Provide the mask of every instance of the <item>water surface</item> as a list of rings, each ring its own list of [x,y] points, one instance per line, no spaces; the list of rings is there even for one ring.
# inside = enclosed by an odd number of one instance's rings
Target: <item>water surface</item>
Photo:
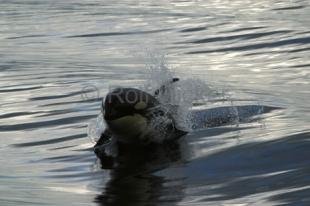
[[[309,101],[310,15],[309,2],[305,0],[215,1],[120,1],[73,0],[67,1],[12,1],[2,0],[0,11],[0,168],[0,205],[200,205],[310,205],[310,186]],[[87,124],[97,116],[100,109],[100,101],[111,85],[136,86],[141,84],[148,73],[146,65],[157,63],[159,55],[165,55],[166,64],[182,79],[199,78],[216,90],[224,93],[226,101],[210,101],[207,106],[214,107],[227,105],[263,105],[282,108],[261,115],[256,121],[222,127],[217,127],[189,134],[173,154],[160,151],[154,152],[163,156],[142,160],[134,156],[129,162],[114,170],[101,169],[91,149],[92,144],[87,135]]]

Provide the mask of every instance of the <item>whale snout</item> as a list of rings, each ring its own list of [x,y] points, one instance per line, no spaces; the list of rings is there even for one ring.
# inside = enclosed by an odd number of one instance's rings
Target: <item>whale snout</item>
[[[159,104],[158,100],[154,97],[146,92],[133,88],[118,88],[108,93],[102,105],[104,112],[104,116],[105,120],[114,120],[122,117],[139,113],[141,114],[145,112],[146,109],[153,107]]]

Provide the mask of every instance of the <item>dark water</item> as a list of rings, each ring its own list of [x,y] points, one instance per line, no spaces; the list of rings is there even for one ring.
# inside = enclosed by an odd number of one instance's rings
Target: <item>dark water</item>
[[[2,0],[0,10],[0,198],[0,205],[239,205],[310,205],[310,131],[309,127],[310,67],[310,12],[309,1],[297,0],[284,1],[278,0],[218,1],[97,1],[93,0],[77,1],[30,1]],[[250,122],[211,128],[191,133],[174,149],[154,148],[153,154],[142,159],[140,154],[131,153],[119,167],[113,170],[101,169],[91,149],[92,144],[87,136],[87,124],[96,117],[100,108],[100,101],[111,85],[134,86],[141,83],[147,74],[145,62],[157,61],[156,54],[164,54],[168,66],[174,69],[176,75],[182,78],[200,78],[212,87],[225,92],[226,103],[237,105],[265,105],[282,109],[271,110]],[[211,101],[207,104],[211,107],[223,106],[224,102]]]

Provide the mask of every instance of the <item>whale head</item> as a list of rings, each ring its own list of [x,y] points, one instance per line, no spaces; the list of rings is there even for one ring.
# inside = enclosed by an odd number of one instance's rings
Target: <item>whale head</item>
[[[108,127],[115,136],[117,136],[119,141],[128,142],[135,139],[145,133],[148,129],[148,120],[147,113],[153,108],[159,105],[158,100],[153,96],[143,91],[133,88],[118,88],[108,93],[103,103],[102,109],[104,115],[104,119]]]

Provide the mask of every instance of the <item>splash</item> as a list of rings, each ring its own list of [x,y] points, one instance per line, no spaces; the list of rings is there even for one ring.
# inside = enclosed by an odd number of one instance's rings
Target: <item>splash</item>
[[[153,95],[161,86],[165,85],[165,92],[158,94],[157,98],[165,109],[171,111],[172,115],[176,122],[175,126],[179,129],[186,131],[192,131],[193,125],[195,125],[194,118],[192,118],[192,113],[193,105],[207,105],[209,99],[219,95],[217,91],[208,86],[205,81],[178,73],[169,67],[165,60],[164,56],[153,56],[150,62],[145,65],[147,69],[144,84],[138,88]],[[97,118],[91,122],[88,127],[88,136],[93,143],[97,142],[101,135],[105,129],[105,125],[101,111]],[[155,128],[159,131],[165,131],[165,129],[160,129],[164,124],[165,120],[160,117],[155,117],[153,123]],[[172,83],[171,80],[176,77],[181,80]],[[159,142],[161,137],[158,137]]]
[[[101,135],[104,131],[105,130],[105,126],[102,112],[100,112],[95,120],[93,120],[88,124],[87,133],[89,138],[94,145],[99,139]]]
[[[212,89],[203,81],[199,79],[191,77],[184,77],[184,74],[179,74],[169,67],[165,61],[164,56],[159,56],[161,57],[147,67],[148,71],[146,77],[145,83],[141,89],[152,94],[159,88],[163,85],[166,85],[165,92],[158,95],[158,99],[168,110],[172,107],[176,110],[173,114],[175,120],[178,128],[187,131],[191,131],[194,123],[191,117],[191,112],[194,104],[202,105],[206,105],[209,99],[219,95],[219,94],[216,90]],[[179,81],[171,83],[171,80],[177,77],[181,77]]]

